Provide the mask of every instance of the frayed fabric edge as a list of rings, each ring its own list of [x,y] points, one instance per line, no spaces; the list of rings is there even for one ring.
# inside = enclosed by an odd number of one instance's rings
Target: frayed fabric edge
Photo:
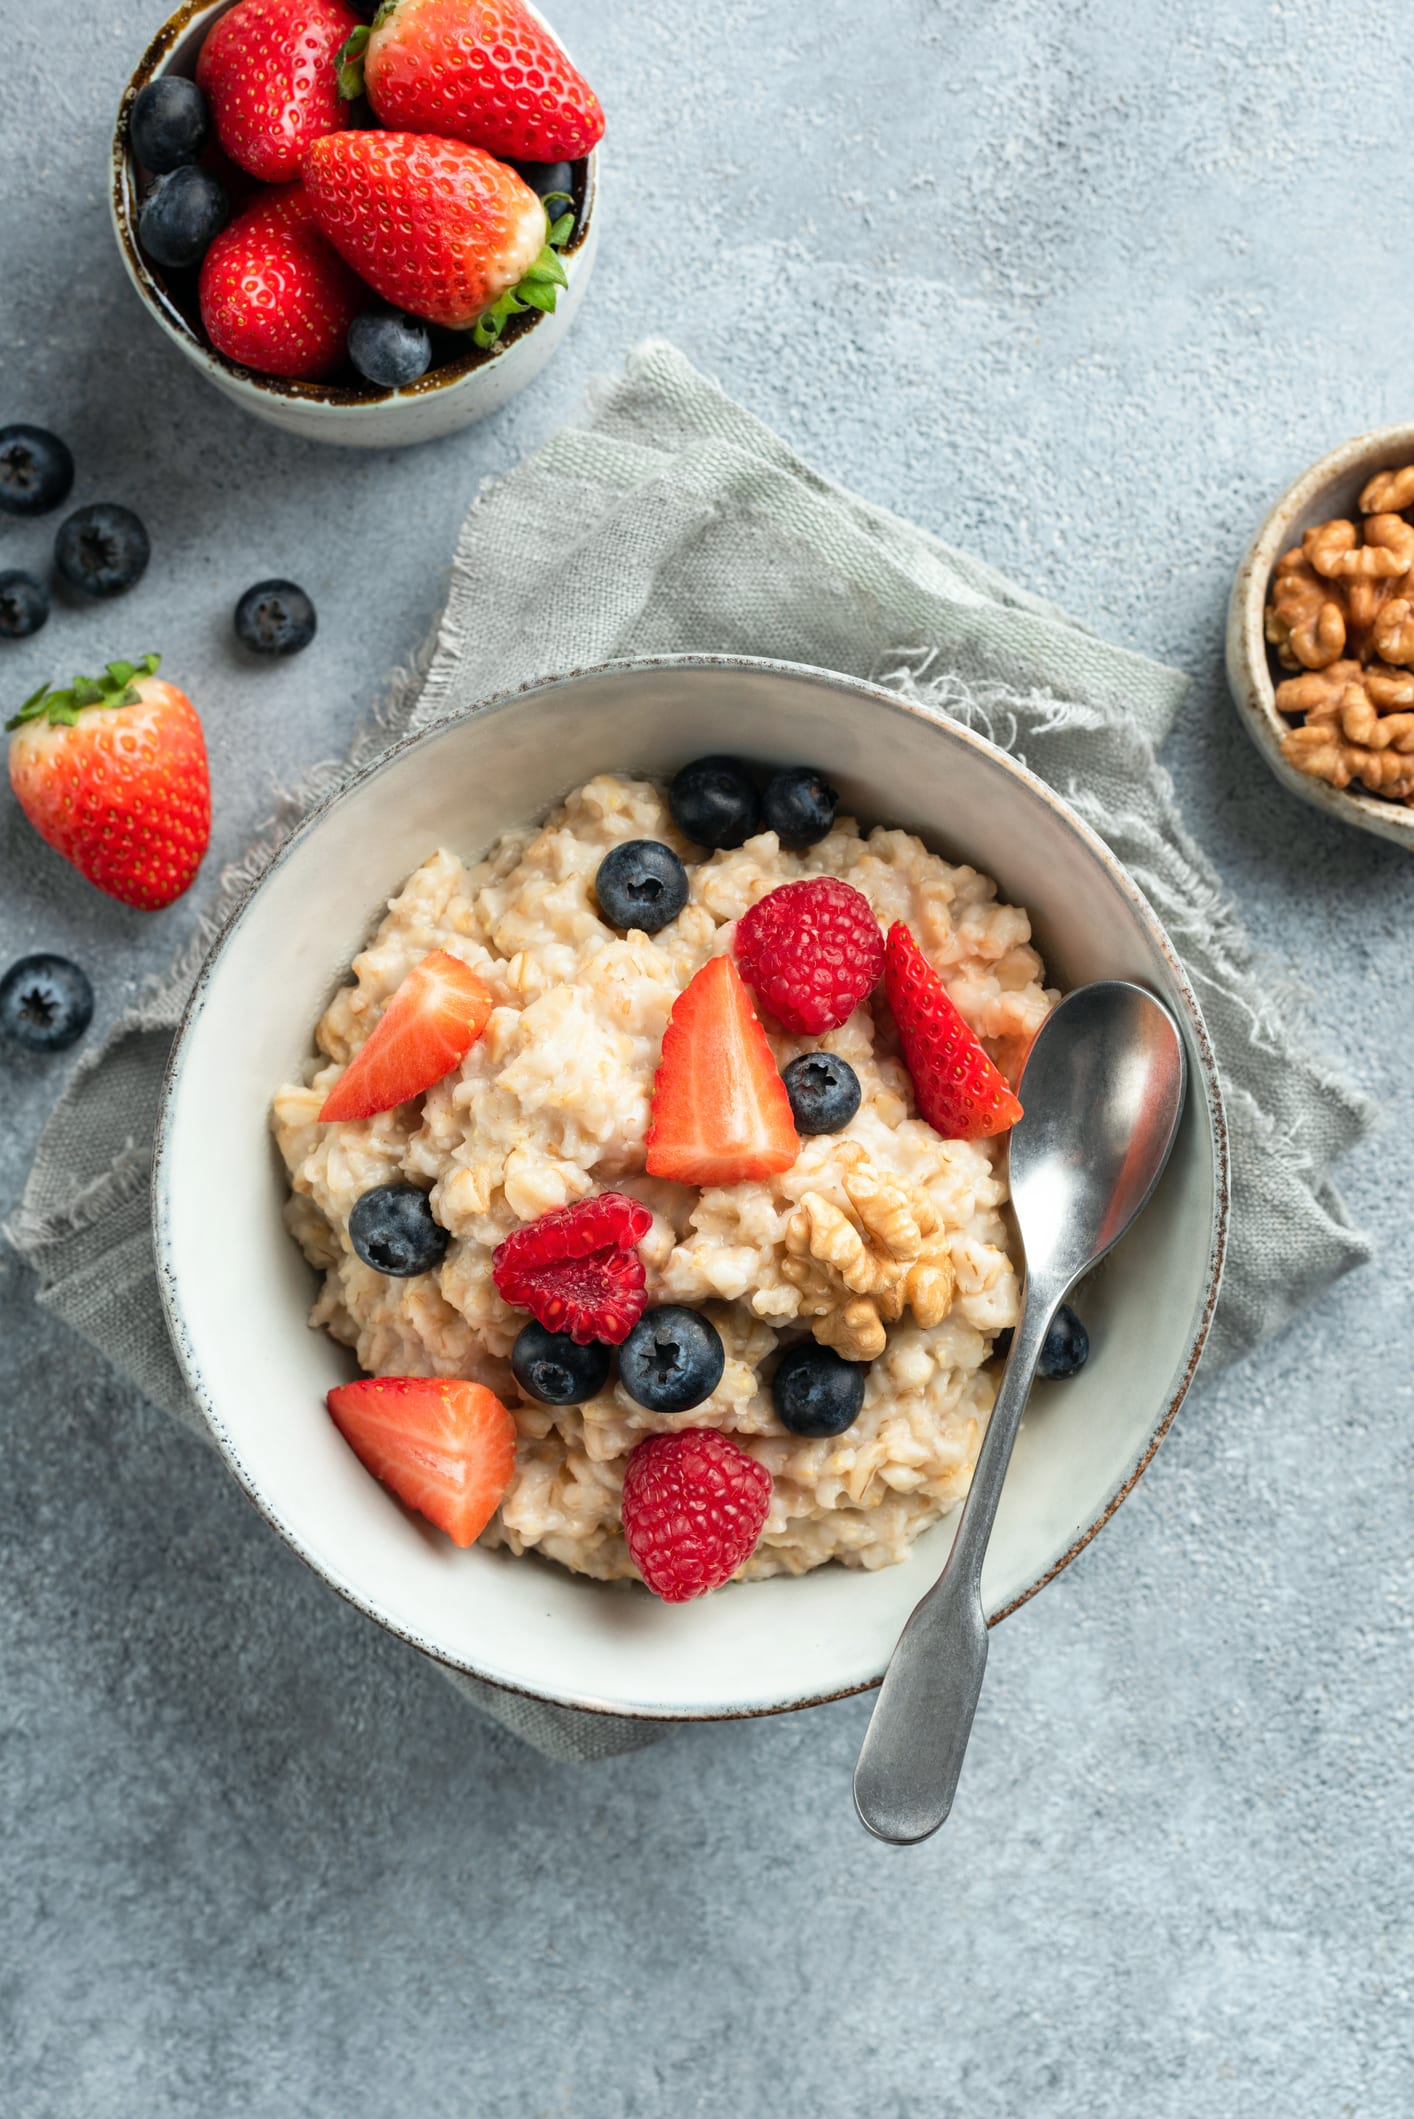
[[[3,1233],[12,1248],[32,1262],[37,1254],[87,1228],[146,1192],[151,1177],[152,1144],[130,1141],[112,1166],[82,1187],[62,1208],[42,1212],[31,1206],[27,1193],[15,1215],[3,1225]]]

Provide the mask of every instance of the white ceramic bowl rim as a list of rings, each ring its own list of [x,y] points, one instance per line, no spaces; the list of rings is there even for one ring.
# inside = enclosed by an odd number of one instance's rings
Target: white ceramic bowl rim
[[[234,0],[185,0],[150,40],[124,89],[112,141],[110,197],[111,216],[129,278],[159,325],[184,351],[220,375],[263,398],[298,403],[347,415],[400,403],[414,402],[474,384],[548,322],[545,313],[531,310],[491,348],[467,356],[467,362],[434,367],[417,382],[391,391],[265,376],[218,352],[196,329],[153,272],[138,243],[135,165],[128,139],[128,114],[139,90],[168,70],[174,54],[203,17],[226,11]],[[590,249],[597,195],[598,148],[584,159],[584,210],[563,255],[568,269]],[[557,34],[536,8],[527,1],[543,26]]]
[[[1264,518],[1235,578],[1228,618],[1227,657],[1230,688],[1249,735],[1282,786],[1324,814],[1398,844],[1414,844],[1414,807],[1361,791],[1356,784],[1343,790],[1301,771],[1288,760],[1280,745],[1290,726],[1277,707],[1264,621],[1269,586],[1276,566],[1305,517],[1314,513],[1323,490],[1342,482],[1363,482],[1377,470],[1414,462],[1414,425],[1405,423],[1363,433],[1331,450],[1303,473],[1279,496]]]
[[[1102,1529],[1145,1472],[1189,1389],[1209,1333],[1223,1271],[1229,1206],[1229,1153],[1225,1115],[1215,1058],[1199,1003],[1177,955],[1143,894],[1106,845],[1047,784],[986,739],[898,694],[817,666],[737,655],[685,654],[621,659],[547,675],[487,699],[400,739],[320,801],[286,840],[228,918],[211,945],[179,1024],[166,1068],[157,1119],[153,1172],[153,1230],[164,1309],[177,1358],[226,1464],[264,1518],[301,1559],[366,1616],[436,1661],[511,1693],[585,1711],[622,1715],[627,1709],[611,1702],[546,1693],[502,1670],[451,1656],[391,1617],[339,1568],[309,1550],[269,1501],[225,1422],[184,1325],[175,1279],[160,1267],[169,1250],[170,1177],[167,1154],[169,1117],[186,1047],[199,1022],[225,950],[266,883],[318,828],[328,812],[415,750],[445,735],[451,727],[504,713],[524,699],[585,681],[655,671],[706,670],[801,679],[933,725],[1003,768],[1031,798],[1057,814],[1103,867],[1167,966],[1183,1004],[1196,1058],[1195,1085],[1212,1156],[1213,1197],[1203,1292],[1189,1325],[1186,1356],[1172,1378],[1160,1412],[1129,1475],[1063,1554],[988,1619],[989,1626],[1010,1615],[1065,1569]],[[632,1709],[635,1718],[671,1721],[744,1719],[816,1705],[872,1689],[882,1680],[883,1670],[863,1682],[762,1707],[692,1711]]]

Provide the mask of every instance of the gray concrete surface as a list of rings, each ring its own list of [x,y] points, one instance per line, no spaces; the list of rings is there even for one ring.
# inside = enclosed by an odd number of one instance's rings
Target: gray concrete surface
[[[123,283],[105,224],[102,148],[121,81],[158,16],[157,0],[5,1],[0,414],[54,424],[75,446],[80,498],[121,497],[150,523],[155,559],[138,593],[113,608],[62,612],[32,644],[0,651],[4,696],[111,655],[161,647],[203,706],[215,761],[218,859],[240,850],[281,778],[340,744],[436,610],[454,530],[475,489],[572,414],[587,379],[648,331],[666,332],[835,476],[979,551],[1116,636],[1185,663],[1197,681],[1171,756],[1191,819],[1280,971],[1307,982],[1314,1036],[1390,1106],[1389,1130],[1345,1171],[1347,1194],[1385,1249],[1260,1359],[1196,1392],[1143,1485],[1081,1562],[999,1633],[958,1812],[941,1839],[910,1855],[877,1849],[852,1822],[847,1781],[867,1702],[745,1728],[705,1729],[596,1770],[550,1766],[472,1720],[439,1681],[298,1567],[210,1460],[31,1309],[22,1273],[0,1260],[4,1371],[0,2105],[20,2119],[708,2114],[935,2119],[1391,2119],[1414,2108],[1411,2001],[1409,1052],[1414,1029],[1408,856],[1320,821],[1270,784],[1233,723],[1219,673],[1224,592],[1246,533],[1281,483],[1347,433],[1412,412],[1411,312],[1400,246],[1414,218],[1406,19],[1390,0],[1196,0],[1184,9],[1021,0],[598,5],[556,0],[555,13],[611,111],[604,259],[580,326],[541,385],[489,427],[433,449],[365,459],[282,442],[218,400],[166,350]],[[0,803],[0,960],[42,944],[90,965],[106,1021],[182,941],[215,879],[154,920],[99,900]],[[319,645],[287,669],[252,673],[227,645],[230,605],[249,580],[289,570],[321,610]],[[60,1070],[5,1058],[0,1205],[12,1203]],[[4,565],[43,557],[45,524],[0,527]]]

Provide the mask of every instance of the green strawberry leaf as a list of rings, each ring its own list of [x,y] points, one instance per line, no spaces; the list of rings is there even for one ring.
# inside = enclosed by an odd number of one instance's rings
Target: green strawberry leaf
[[[553,249],[547,245],[530,267],[519,284],[522,289],[527,283],[567,287],[568,283],[563,264]]]
[[[472,328],[473,341],[479,349],[487,350],[497,342],[509,317],[529,307],[546,314],[556,308],[556,289],[569,286],[563,263],[548,242],[515,287],[507,291],[477,319]]]
[[[496,343],[509,317],[521,311],[525,305],[520,299],[518,289],[507,290],[476,322],[472,332],[474,342],[481,350],[487,350]]]
[[[157,673],[161,657],[150,652],[136,663],[117,661],[106,665],[105,674],[98,679],[75,675],[70,687],[60,690],[41,685],[5,724],[7,731],[42,720],[53,726],[75,727],[83,710],[89,707],[117,708],[139,702],[141,695],[132,679]]]
[[[542,201],[546,211],[548,227],[548,240],[551,245],[558,248],[567,240],[575,225],[575,213],[573,196],[566,192],[553,192],[544,195]],[[564,201],[563,205],[557,205],[557,201]]]
[[[354,101],[364,93],[364,56],[372,34],[370,25],[360,25],[350,35],[336,56],[336,81],[338,94],[343,101]],[[386,10],[380,10],[379,21]]]

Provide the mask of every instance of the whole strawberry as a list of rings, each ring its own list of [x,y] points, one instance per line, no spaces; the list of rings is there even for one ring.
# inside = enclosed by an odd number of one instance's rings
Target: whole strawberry
[[[666,1602],[686,1602],[725,1583],[755,1550],[769,1511],[773,1488],[771,1473],[731,1437],[716,1430],[699,1428],[652,1434],[634,1448],[625,1470],[621,1509],[628,1549],[648,1588]]]
[[[10,780],[25,815],[48,843],[103,892],[141,910],[157,910],[180,896],[194,879],[209,842],[211,815],[209,774],[202,725],[187,695],[155,676],[160,658],[150,654],[137,663],[112,662],[98,679],[77,677],[66,690],[39,689],[10,721]]]
[[[332,374],[345,362],[349,324],[368,303],[368,290],[322,235],[303,185],[295,184],[261,197],[216,238],[203,260],[199,283],[199,304],[204,329],[216,350],[259,373],[312,381]]]
[[[341,83],[350,97],[364,89],[383,126],[458,139],[506,159],[546,163],[579,159],[595,146],[604,132],[604,115],[597,97],[549,32],[519,0],[383,0],[371,28],[357,28],[344,51]]]
[[[344,0],[240,0],[212,26],[199,55],[195,79],[208,99],[221,147],[244,171],[268,183],[283,183],[299,176],[304,151],[314,138],[346,127],[350,116],[338,88],[338,54],[360,23]]]
[[[369,130],[327,135],[314,143],[305,160],[305,184],[321,230],[349,264],[391,304],[433,323],[455,329],[475,326],[477,344],[493,343],[506,317],[527,306],[553,310],[557,287],[567,283],[555,252],[545,208],[531,188],[492,155],[457,141],[400,132]]]

